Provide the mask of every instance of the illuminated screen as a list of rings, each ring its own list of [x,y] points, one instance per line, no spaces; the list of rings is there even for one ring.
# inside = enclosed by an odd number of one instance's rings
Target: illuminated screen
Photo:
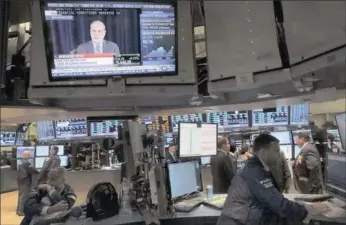
[[[51,145],[50,148],[55,147],[53,146],[58,147],[59,150],[58,151],[57,155],[61,156],[64,155],[64,145]]]
[[[170,189],[169,187],[170,193],[172,198],[176,198],[182,196],[198,191],[202,191],[203,187],[202,186],[201,172],[199,163],[195,161],[176,163],[168,164],[168,170]]]
[[[201,164],[204,165],[209,165],[211,160],[211,157],[201,157]]]
[[[280,106],[282,107],[277,107],[275,112],[264,112],[263,109],[259,109],[255,110],[252,111],[252,125],[255,126],[263,126],[282,125],[288,125],[288,107],[284,106]]]
[[[283,151],[285,155],[286,159],[292,159],[292,145],[280,145],[281,152],[282,151]]]
[[[152,123],[146,123],[147,132],[148,131],[157,131],[161,130],[166,133],[171,132],[172,132],[172,128],[170,118],[169,116],[153,116],[151,122]]]
[[[37,121],[36,123],[38,135],[38,139],[42,141],[55,139],[55,132],[54,121]]]
[[[67,167],[68,165],[68,156],[64,155],[62,156],[60,156],[61,163],[60,166],[63,167]]]
[[[301,148],[297,145],[295,145],[294,148],[294,155],[295,157],[293,158],[297,158],[297,157],[301,151]]]
[[[206,117],[207,123],[217,123],[219,128],[226,128],[241,127],[245,127],[249,126],[248,116],[248,112],[246,111],[238,111],[236,112],[220,112],[210,113],[206,113]]]
[[[58,120],[57,119],[55,128],[56,132],[56,138],[65,138],[82,137],[87,136],[87,124],[86,119],[82,118],[83,119],[76,119],[62,120]]]
[[[340,137],[343,148],[344,149],[346,149],[346,112],[345,112],[341,114],[339,114],[336,116],[336,120],[338,127]]]
[[[94,1],[82,2],[72,1],[68,3],[49,1],[43,5],[45,27],[47,31],[46,42],[48,48],[47,53],[50,68],[51,77],[56,80],[63,79],[79,79],[91,77],[120,76],[126,75],[130,76],[143,75],[149,76],[156,75],[173,75],[177,74],[176,56],[177,52],[176,21],[175,4],[171,3],[127,2],[98,2]]]
[[[198,113],[194,114],[190,114],[178,115],[171,116],[172,124],[173,133],[178,131],[178,126],[179,122],[185,122],[190,123],[203,122],[203,120],[202,113]]]
[[[296,104],[291,106],[290,107],[290,124],[293,125],[308,125],[309,123],[309,104]]]
[[[346,178],[346,155],[342,154],[328,153],[327,162],[327,173],[326,190],[331,193],[340,197],[344,200],[346,200],[346,181],[345,176]]]
[[[329,134],[331,134],[335,137],[335,141],[340,141],[340,137],[339,132],[337,129],[329,129],[331,130],[327,130],[328,135]]]
[[[23,146],[21,147],[17,147],[16,152],[17,158],[23,158],[23,153],[26,151],[30,152],[30,156],[33,157],[35,156],[35,147],[29,146]]]
[[[282,145],[292,144],[291,133],[289,131],[285,131],[283,132],[270,132],[270,136],[271,135],[278,139],[279,140],[281,145]]]
[[[0,146],[14,146],[15,144],[16,136],[16,132],[4,131],[0,131]]]
[[[217,149],[217,124],[201,124],[201,128],[195,123],[180,123],[179,128],[179,151],[180,157],[190,157],[207,156],[216,155]]]
[[[122,126],[122,121],[116,120],[102,120],[98,121],[91,121],[89,122],[89,126],[90,136],[115,136],[115,138],[118,138],[118,126]]]
[[[16,134],[16,138],[15,145],[18,146],[22,146],[24,144],[25,134],[26,133],[18,132]]]
[[[28,160],[30,164],[34,167],[35,166],[34,163],[34,158],[29,158]],[[17,161],[17,170],[18,168],[21,164],[21,160],[19,158]]]
[[[46,159],[49,159],[46,157],[35,157],[35,168],[39,169],[43,167],[43,165]]]
[[[46,158],[49,154],[49,152],[50,146],[36,146],[36,156],[40,157],[45,156]]]
[[[296,145],[295,141],[296,143],[296,139],[299,133],[302,132],[300,133],[305,133],[309,134],[310,138],[310,142],[313,142],[311,130],[295,130],[297,131],[292,131],[293,139],[293,140]]]

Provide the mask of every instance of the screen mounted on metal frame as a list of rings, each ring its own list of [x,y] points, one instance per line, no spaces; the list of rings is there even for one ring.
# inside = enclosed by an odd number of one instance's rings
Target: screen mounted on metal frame
[[[42,3],[41,7],[49,72],[51,81],[85,79],[124,76],[152,76],[177,75],[177,29],[176,4],[162,1],[147,1],[143,2],[137,1],[110,1],[106,2],[88,1],[51,1],[47,0]]]

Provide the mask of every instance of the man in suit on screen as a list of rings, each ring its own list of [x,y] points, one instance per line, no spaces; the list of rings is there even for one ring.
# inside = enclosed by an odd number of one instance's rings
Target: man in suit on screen
[[[115,43],[110,41],[104,40],[104,39],[106,32],[106,28],[103,22],[96,20],[98,21],[93,21],[90,25],[90,32],[91,40],[80,45],[78,47],[76,51],[76,54],[80,54],[107,53],[113,53],[117,55],[120,55],[120,51],[118,45]]]

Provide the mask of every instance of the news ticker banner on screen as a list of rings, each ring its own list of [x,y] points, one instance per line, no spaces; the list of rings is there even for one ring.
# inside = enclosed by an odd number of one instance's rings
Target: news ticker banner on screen
[[[68,2],[68,3],[48,1],[43,6],[44,19],[47,29],[46,43],[49,51],[48,56],[50,62],[51,74],[51,79],[72,79],[109,76],[140,75],[177,75],[176,57],[177,53],[176,32],[176,5],[172,3],[134,2]]]

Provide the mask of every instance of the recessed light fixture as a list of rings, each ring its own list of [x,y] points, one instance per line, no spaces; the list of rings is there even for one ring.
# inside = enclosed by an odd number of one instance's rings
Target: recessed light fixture
[[[206,109],[203,111],[208,112],[212,112],[214,110],[210,109]]]
[[[262,99],[262,98],[266,98],[273,97],[271,94],[267,93],[259,93],[258,95],[257,93],[257,98]]]

